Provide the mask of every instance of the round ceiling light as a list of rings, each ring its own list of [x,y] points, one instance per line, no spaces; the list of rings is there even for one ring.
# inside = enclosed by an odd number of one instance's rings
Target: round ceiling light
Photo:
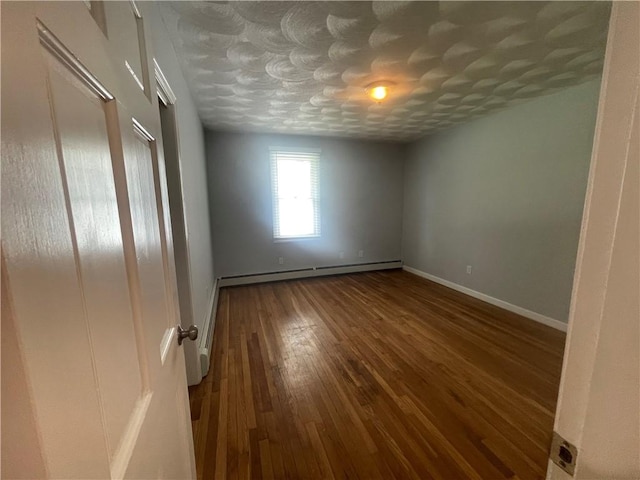
[[[370,84],[366,87],[366,91],[369,96],[375,101],[379,103],[385,99],[388,96],[390,87],[394,84],[391,82],[381,81]]]

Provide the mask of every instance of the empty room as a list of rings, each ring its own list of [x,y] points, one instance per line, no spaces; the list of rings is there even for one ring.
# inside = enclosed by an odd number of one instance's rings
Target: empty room
[[[93,1],[1,2],[2,162],[1,475],[3,479],[277,479],[591,480],[640,479],[640,1],[187,1]]]

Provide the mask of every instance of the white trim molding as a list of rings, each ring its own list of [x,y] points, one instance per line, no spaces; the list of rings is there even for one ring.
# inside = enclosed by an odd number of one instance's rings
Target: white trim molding
[[[411,267],[403,265],[403,270],[455,290],[493,305],[504,309],[558,330],[565,332],[567,331],[567,323],[546,316],[509,303],[463,286]]]
[[[317,267],[295,270],[278,272],[226,277],[221,278],[218,283],[219,287],[235,286],[295,279],[361,272],[403,268],[401,260],[392,261],[369,263],[347,265],[339,266]]]
[[[157,62],[155,58],[153,60],[154,67],[154,71],[156,82],[156,87],[157,93],[163,103],[167,106],[175,104],[177,100],[177,98],[170,86],[165,76]]]

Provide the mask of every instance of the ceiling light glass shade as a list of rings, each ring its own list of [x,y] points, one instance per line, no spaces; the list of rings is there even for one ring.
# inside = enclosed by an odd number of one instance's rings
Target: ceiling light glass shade
[[[394,84],[392,82],[380,81],[381,82],[376,82],[367,86],[366,89],[367,94],[376,102],[380,102],[388,96],[390,87]]]
[[[376,86],[371,90],[370,94],[373,99],[378,100],[383,100],[387,95],[387,87],[385,86]]]

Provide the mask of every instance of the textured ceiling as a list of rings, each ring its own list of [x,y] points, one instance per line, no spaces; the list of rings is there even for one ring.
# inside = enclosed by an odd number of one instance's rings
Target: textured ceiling
[[[171,2],[161,8],[204,124],[213,128],[410,140],[521,101],[586,81],[601,73],[610,5],[606,2],[479,2],[393,2],[290,2],[266,1],[258,2]],[[396,83],[387,100],[378,105],[366,96],[365,86],[380,79]]]

